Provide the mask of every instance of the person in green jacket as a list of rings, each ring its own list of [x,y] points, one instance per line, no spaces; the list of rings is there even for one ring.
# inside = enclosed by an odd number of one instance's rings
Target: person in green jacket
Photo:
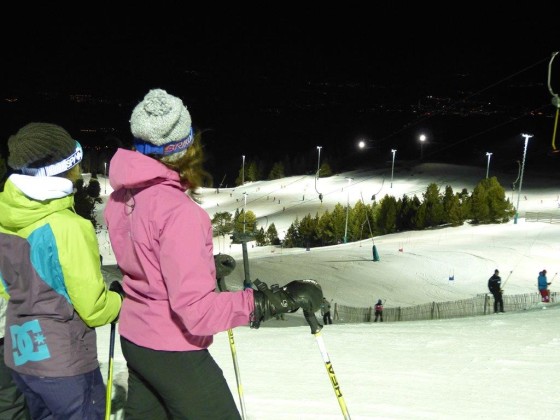
[[[29,123],[8,139],[8,165],[17,172],[9,176],[0,197],[0,295],[8,301],[5,325],[5,348],[4,361],[19,389],[25,396],[32,418],[81,419],[103,419],[105,414],[105,387],[98,362],[96,328],[116,321],[121,307],[123,294],[118,282],[107,289],[101,272],[97,237],[92,223],[74,212],[74,182],[81,177],[80,166],[83,151],[79,143],[62,127],[46,123]]]

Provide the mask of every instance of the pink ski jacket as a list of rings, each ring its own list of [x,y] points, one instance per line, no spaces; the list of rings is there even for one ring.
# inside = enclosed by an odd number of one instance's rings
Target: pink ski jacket
[[[109,199],[104,212],[110,239],[117,263],[123,274],[123,286],[126,294],[119,318],[119,335],[138,345],[156,350],[179,351],[204,349],[211,345],[214,334],[241,325],[248,325],[251,312],[254,310],[253,289],[223,293],[216,292],[216,285],[211,223],[207,212],[187,195],[185,186],[181,185],[178,173],[155,160],[138,152],[119,149],[110,162],[110,183],[114,190]]]

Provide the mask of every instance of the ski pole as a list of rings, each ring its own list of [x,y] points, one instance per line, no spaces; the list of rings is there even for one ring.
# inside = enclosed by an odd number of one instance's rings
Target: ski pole
[[[345,420],[350,420],[350,416],[337,379],[323,340],[321,333],[322,326],[318,323],[315,314],[304,310],[304,315],[311,329],[312,333],[315,337],[325,365],[329,378]]]
[[[112,395],[113,368],[114,351],[115,341],[115,337],[116,323],[112,321],[111,325],[110,334],[109,362],[108,373],[106,391],[106,403],[105,420],[109,420],[111,415]]]
[[[223,254],[219,254],[214,256],[216,268],[217,279],[218,287],[221,292],[228,291],[225,282],[225,275],[229,274],[234,269],[236,264],[234,259],[231,256]],[[228,337],[231,351],[239,398],[242,418],[244,420],[246,419],[243,389],[241,382],[240,373],[235,345],[234,337],[232,329],[228,329]]]
[[[501,287],[502,289],[503,291],[503,289],[505,286],[505,285],[508,281],[513,271],[514,270],[511,270],[506,279],[504,283]]]
[[[228,329],[228,335],[232,357],[236,379],[237,387],[239,398],[241,410],[242,419],[244,420],[246,419],[245,410],[244,398],[243,393],[243,388],[241,383],[240,372],[238,364],[236,351],[233,333],[233,329]]]

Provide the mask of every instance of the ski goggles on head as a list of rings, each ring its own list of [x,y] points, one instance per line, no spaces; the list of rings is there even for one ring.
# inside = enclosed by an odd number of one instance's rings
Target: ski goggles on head
[[[22,168],[21,170],[22,174],[26,175],[35,176],[44,176],[42,177],[52,176],[60,174],[69,170],[75,166],[80,163],[83,157],[83,152],[82,147],[78,141],[76,141],[76,146],[74,151],[71,155],[59,162],[39,168]]]
[[[163,145],[155,145],[151,143],[145,141],[141,139],[135,138],[133,144],[136,150],[137,151],[145,155],[156,154],[154,155],[168,156],[185,150],[193,143],[194,139],[194,131],[192,127],[191,128],[188,136],[181,139],[175,142],[168,143]]]

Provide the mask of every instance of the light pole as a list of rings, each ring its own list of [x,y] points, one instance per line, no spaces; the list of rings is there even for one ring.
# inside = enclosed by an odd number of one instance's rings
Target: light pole
[[[426,135],[422,134],[419,137],[421,153],[420,156],[420,160],[424,159],[423,158],[423,145],[426,140]]]
[[[104,194],[106,195],[107,178],[107,162],[104,162],[104,173],[105,177],[104,186]]]
[[[244,173],[245,159],[245,155],[242,155],[242,185],[244,185]]]
[[[320,176],[320,154],[322,146],[317,146],[318,154],[318,162],[317,169],[316,178],[319,178]]]
[[[317,185],[317,182],[320,176],[320,153],[322,146],[317,146],[318,154],[318,159],[317,170],[315,178],[315,189],[318,194],[319,194],[319,198],[322,204],[323,195],[318,191]]]
[[[528,143],[529,138],[533,137],[533,135],[529,134],[522,134],[522,135],[525,139],[524,146],[524,150],[522,164],[521,169],[520,182],[518,192],[518,197],[517,201],[516,212],[514,220],[514,224],[517,224],[517,222],[519,215],[520,194],[521,194],[522,185],[524,169],[525,162]]]
[[[395,161],[395,155],[397,150],[395,149],[393,149],[391,150],[392,154],[392,164],[391,175],[391,179],[390,188],[392,188],[393,184],[394,165]]]
[[[487,160],[487,166],[486,175],[486,179],[488,179],[489,173],[490,157],[491,159],[492,152],[486,152]]]
[[[347,235],[348,227],[349,207],[349,190],[348,188],[347,195],[347,202],[346,215],[345,230],[344,239],[344,243],[347,243]],[[354,179],[350,177],[346,177],[346,178],[348,181],[348,186],[349,188],[350,184],[353,180]]]
[[[246,229],[246,209],[247,195],[249,195],[245,192],[243,193],[244,197],[244,208],[243,215],[244,213],[243,229],[243,233],[245,233]]]

